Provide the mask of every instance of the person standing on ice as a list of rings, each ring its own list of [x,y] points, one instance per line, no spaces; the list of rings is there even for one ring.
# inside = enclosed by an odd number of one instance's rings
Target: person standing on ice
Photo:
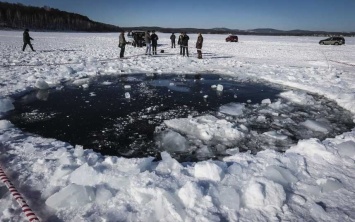
[[[175,48],[175,41],[176,37],[174,33],[172,33],[171,37],[170,35],[171,43],[171,48]]]
[[[120,58],[123,58],[124,57],[125,47],[126,43],[127,45],[126,39],[125,41],[124,31],[122,31],[119,37],[119,48],[121,49],[120,54]]]
[[[186,33],[185,31],[183,34],[183,35],[181,43],[183,50],[182,55],[185,56],[185,52],[186,52],[186,56],[189,57],[188,49],[188,45],[189,37]]]
[[[181,31],[181,35],[180,33],[178,40],[178,45],[180,45],[180,55],[182,55],[183,48],[182,43],[183,34]]]
[[[150,31],[146,31],[145,35],[146,51],[145,55],[151,55],[151,40]]]
[[[158,37],[155,33],[155,31],[152,31],[151,39],[152,43],[152,47],[153,55],[157,55],[157,42],[159,38]]]
[[[32,51],[36,51],[33,48],[32,43],[31,45],[31,40],[35,40],[34,39],[30,37],[29,33],[29,29],[25,29],[24,33],[23,34],[23,41],[24,43],[23,48],[22,50],[24,51],[27,45],[27,43],[30,47]]]
[[[201,33],[199,33],[196,44],[197,51],[198,55],[198,59],[202,59],[202,50],[203,38]]]

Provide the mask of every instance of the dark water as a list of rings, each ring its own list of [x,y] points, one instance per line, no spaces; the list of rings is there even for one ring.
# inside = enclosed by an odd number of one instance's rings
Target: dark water
[[[107,76],[90,79],[89,88],[84,88],[69,84],[63,87],[46,91],[35,91],[15,101],[15,110],[9,113],[8,119],[14,124],[25,131],[37,134],[44,137],[55,138],[76,145],[82,145],[86,148],[94,149],[103,154],[130,157],[157,156],[161,150],[156,144],[157,127],[163,130],[162,124],[164,120],[209,114],[215,115],[221,105],[232,103],[244,103],[251,107],[265,99],[276,100],[281,89],[255,83],[246,83],[238,82],[226,77],[215,75],[152,75],[139,74],[123,76]],[[268,139],[264,144],[258,145],[260,139],[249,136],[240,145],[241,150],[246,150],[248,146],[253,146],[257,149],[270,143]],[[247,126],[260,132],[265,131],[272,126],[250,122]],[[212,89],[211,85],[221,84],[224,88],[222,92]],[[187,158],[193,153],[189,153],[183,157],[176,156],[182,160],[192,160],[195,158]],[[288,145],[298,139],[297,131],[291,136],[292,140]],[[253,111],[248,111],[245,116],[254,116]],[[126,93],[130,93],[130,98],[125,98]],[[129,85],[130,89],[124,88]]]

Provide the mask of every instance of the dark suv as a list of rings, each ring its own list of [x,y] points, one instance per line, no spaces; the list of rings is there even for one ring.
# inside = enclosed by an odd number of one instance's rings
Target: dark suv
[[[226,38],[226,42],[238,42],[238,36],[234,35],[231,35]]]
[[[331,37],[320,41],[319,44],[324,45],[340,45],[345,44],[345,39],[342,37]]]
[[[136,47],[141,47],[146,45],[145,42],[145,31],[132,31],[128,33],[127,36],[132,42],[132,45]]]

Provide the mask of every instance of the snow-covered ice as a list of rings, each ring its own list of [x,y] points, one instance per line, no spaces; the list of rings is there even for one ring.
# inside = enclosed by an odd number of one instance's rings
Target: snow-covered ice
[[[165,145],[171,149],[189,149],[179,133],[189,133],[196,140],[214,141],[216,148],[236,142],[235,146],[223,160],[210,160],[194,163],[179,163],[166,152],[161,153],[162,160],[156,162],[152,157],[127,159],[122,157],[107,156],[53,139],[29,134],[20,130],[5,120],[0,120],[0,165],[35,213],[44,221],[351,221],[355,221],[355,129],[332,138],[322,140],[311,138],[302,140],[282,153],[267,148],[254,155],[248,152],[239,153],[237,140],[242,139],[247,128],[241,123],[237,128],[226,120],[221,121],[209,116],[202,116],[197,118],[185,118],[166,121],[167,125],[178,132],[165,135]],[[207,73],[223,73],[239,79],[251,81],[266,81],[318,94],[334,101],[343,108],[355,114],[355,38],[346,38],[346,46],[321,46],[317,43],[323,37],[240,36],[240,43],[225,43],[225,35],[204,35],[203,60],[198,59],[195,50],[191,47],[191,57],[181,57],[176,49],[170,49],[170,34],[158,33],[160,47],[166,51],[156,56],[142,56],[144,48],[126,47],[126,60],[118,60],[118,33],[103,34],[81,33],[49,33],[33,32],[35,52],[22,52],[22,31],[0,31],[0,114],[2,118],[7,111],[13,110],[12,97],[36,88],[60,87],[61,82],[71,81],[84,88],[90,88],[89,77],[101,75],[117,75],[135,73],[182,73],[186,74]],[[11,196],[4,184],[0,184],[0,218],[4,221],[27,221],[17,202]],[[296,90],[281,94],[282,98],[301,105],[318,105],[309,95]],[[302,124],[308,129],[323,132],[328,129],[327,123],[317,119],[309,119]],[[276,116],[285,104],[265,100],[262,105],[267,107],[264,111]],[[238,116],[243,115],[243,106],[234,104],[219,110]],[[281,140],[286,139],[282,132],[268,131],[263,136]],[[198,35],[190,34],[190,46],[194,45]],[[201,146],[199,152],[204,155],[209,152],[208,147]],[[265,121],[264,115],[260,112],[257,117],[258,121]]]

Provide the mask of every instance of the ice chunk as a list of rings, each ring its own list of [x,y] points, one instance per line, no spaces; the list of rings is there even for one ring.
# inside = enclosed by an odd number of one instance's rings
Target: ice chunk
[[[167,192],[166,191],[161,189],[157,189],[154,194],[155,198],[156,199],[152,202],[152,206],[155,212],[156,219],[152,220],[153,221],[172,221],[181,222],[185,221],[186,213],[182,204],[179,198],[171,193]]]
[[[212,90],[213,89],[216,89],[217,87],[217,85],[211,85]]]
[[[35,87],[39,89],[48,89],[49,87],[48,83],[41,79],[38,79],[35,84]]]
[[[93,188],[91,187],[78,185],[76,184],[71,184],[69,185],[58,192],[54,194],[47,199],[45,203],[49,206],[55,209],[61,208],[74,207],[80,207],[84,205],[94,201],[95,199],[95,193]]]
[[[185,134],[196,137],[196,138],[207,141],[213,140],[218,142],[219,141],[225,143],[235,143],[242,138],[243,138],[244,134],[236,129],[235,129],[233,124],[225,120],[220,120],[210,115],[202,116],[195,118],[183,118],[179,119],[165,120],[164,122],[168,127]]]
[[[5,98],[7,99],[0,99],[0,114],[3,113],[7,112],[14,109],[15,107],[13,105],[13,100],[11,99]]]
[[[5,129],[12,128],[13,126],[13,125],[10,121],[6,120],[0,120],[0,130]]]
[[[268,180],[261,178],[257,180],[253,179],[246,185],[246,189],[243,196],[245,205],[250,208],[255,209],[260,209],[264,208],[268,206],[272,206],[280,208],[283,204],[286,199],[286,195],[284,190],[282,186],[278,184]]]
[[[73,172],[76,168],[76,166],[74,165],[62,165],[56,169],[53,174],[51,178],[52,181],[60,180],[63,179],[64,176],[68,175]]]
[[[217,190],[217,192],[213,192],[212,195],[218,202],[219,200],[219,204],[224,207],[227,207],[228,209],[239,210],[240,206],[240,197],[238,193],[234,188],[225,186],[219,186]]]
[[[131,89],[131,86],[130,85],[126,85],[125,84],[124,89],[129,90],[127,89]]]
[[[268,132],[264,132],[263,135],[265,135],[271,138],[278,140],[285,140],[289,137],[285,135],[276,131],[270,131]]]
[[[62,66],[60,69],[60,71],[66,74],[74,74],[75,72],[75,71],[72,67],[68,66]]]
[[[334,178],[330,178],[326,179],[319,179],[316,181],[317,183],[321,188],[321,192],[325,193],[335,191],[344,187],[344,186],[338,179]]]
[[[161,138],[161,147],[165,150],[169,152],[182,152],[187,150],[189,146],[187,140],[180,134],[176,132],[169,130],[167,131],[162,133]]]
[[[89,88],[89,84],[84,84],[83,83],[82,88],[86,89]]]
[[[101,84],[104,85],[111,85],[113,83],[109,81],[105,81]]]
[[[48,90],[39,90],[36,95],[36,98],[43,101],[47,101],[48,97],[49,97],[49,93]]]
[[[201,189],[198,185],[190,181],[189,181],[178,191],[178,195],[184,205],[188,208],[193,208],[195,205],[195,203],[200,201],[200,200],[203,196]]]
[[[281,166],[273,166],[275,165],[266,167],[264,174],[264,176],[270,180],[271,180],[284,186],[285,187],[289,186],[292,183],[294,183],[298,181],[297,177],[294,176],[288,169],[280,167]]]
[[[266,121],[266,117],[262,115],[261,115],[257,117],[256,121],[260,123],[265,123]]]
[[[216,88],[218,92],[219,91],[223,91],[223,85],[219,84],[218,84]]]
[[[73,81],[73,85],[80,86],[85,85],[83,84],[87,84],[91,81],[90,80],[89,78],[81,78],[83,79],[78,79]]]
[[[216,181],[221,181],[224,176],[224,174],[223,169],[219,166],[212,162],[204,161],[206,162],[199,162],[195,164],[194,169],[194,174],[196,178],[202,179]]]
[[[157,172],[169,174],[173,172],[174,173],[178,173],[182,167],[180,163],[176,160],[171,157],[168,152],[163,152],[161,153],[162,161],[161,160],[156,168],[156,170]]]
[[[313,97],[304,92],[298,91],[286,91],[288,92],[284,92],[280,93],[280,97],[281,97],[290,101],[297,104],[304,105],[314,105],[315,103],[315,101]]]
[[[353,141],[347,141],[337,145],[339,155],[343,157],[348,157],[354,159],[355,159],[355,142]]]
[[[103,186],[98,186],[96,190],[96,196],[95,201],[100,204],[106,203],[109,199],[113,197],[113,196],[110,190],[107,189]]]
[[[219,111],[222,113],[234,116],[238,116],[243,114],[243,110],[245,109],[245,105],[244,104],[236,103],[230,103],[225,105],[224,105],[219,108]]]
[[[125,94],[125,98],[128,99],[132,98],[131,97],[129,92],[126,92]]]
[[[271,104],[271,100],[269,99],[265,99],[260,102],[263,104]]]
[[[206,99],[208,98],[208,95],[204,95],[203,98]]]
[[[100,180],[100,173],[97,171],[92,167],[91,167],[86,163],[85,163],[74,171],[70,176],[70,181],[73,183],[80,185],[88,186],[92,186],[98,184]]]
[[[323,122],[320,122],[312,120],[307,120],[304,122],[300,123],[300,125],[302,125],[311,130],[314,131],[325,133],[328,133],[330,126],[327,124]]]
[[[83,156],[84,152],[83,146],[79,145],[77,145],[75,146],[74,155],[78,157],[79,157]]]

